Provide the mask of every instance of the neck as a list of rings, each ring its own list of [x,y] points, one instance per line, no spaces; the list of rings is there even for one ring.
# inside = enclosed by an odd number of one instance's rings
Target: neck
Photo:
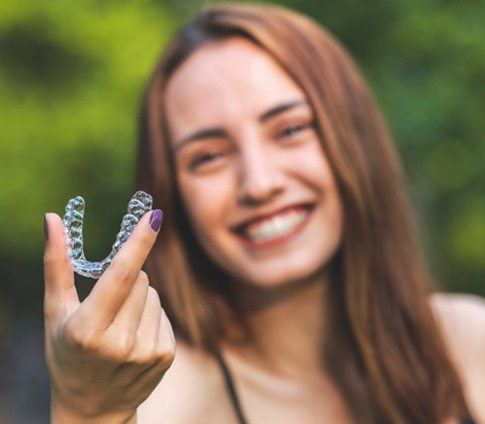
[[[311,375],[320,375],[322,371],[322,351],[324,332],[325,298],[329,281],[326,275],[319,274],[307,280],[277,288],[261,288],[247,285],[238,293],[252,337],[250,345],[243,348],[245,356],[277,374],[295,377],[301,377]]]

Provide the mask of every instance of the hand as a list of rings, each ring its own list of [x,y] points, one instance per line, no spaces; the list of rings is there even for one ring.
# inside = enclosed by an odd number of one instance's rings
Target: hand
[[[114,258],[110,266],[97,282],[91,292],[81,304],[74,283],[74,276],[68,257],[62,220],[55,214],[46,214],[47,241],[44,259],[45,277],[45,297],[44,301],[46,361],[51,376],[52,396],[52,422],[86,422],[121,423],[133,418],[138,405],[144,401],[159,382],[174,359],[175,342],[170,323],[161,307],[158,294],[149,284],[148,278],[141,268],[155,241],[158,231],[153,230],[149,222],[152,212],[148,212],[140,221],[131,236]]]

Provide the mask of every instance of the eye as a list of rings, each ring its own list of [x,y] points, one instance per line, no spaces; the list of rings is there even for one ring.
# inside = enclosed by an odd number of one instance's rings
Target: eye
[[[277,135],[277,138],[286,138],[293,137],[301,133],[306,130],[313,128],[313,125],[310,123],[306,124],[298,124],[289,126],[280,131]]]
[[[208,152],[201,154],[193,159],[190,163],[190,168],[191,170],[195,170],[203,166],[208,165],[215,162],[219,159],[223,157],[223,152],[214,151],[212,152]]]

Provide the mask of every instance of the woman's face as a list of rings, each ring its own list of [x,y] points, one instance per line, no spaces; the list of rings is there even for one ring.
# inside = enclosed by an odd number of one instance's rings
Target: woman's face
[[[233,39],[211,43],[195,51],[177,70],[168,83],[165,104],[176,167],[176,176],[182,199],[197,239],[210,257],[224,270],[236,280],[262,286],[275,286],[308,278],[316,274],[336,252],[342,237],[342,209],[334,178],[313,126],[313,114],[303,92],[269,55],[252,43],[242,38]]]

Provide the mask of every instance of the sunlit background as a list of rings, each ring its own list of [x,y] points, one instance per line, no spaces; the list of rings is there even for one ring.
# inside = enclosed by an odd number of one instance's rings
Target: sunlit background
[[[97,0],[71,1],[3,0],[0,4],[0,423],[48,423],[49,383],[43,357],[42,289],[43,213],[50,210],[61,214],[68,198],[81,194],[87,201],[86,229],[87,257],[99,260],[107,254],[133,189],[134,152],[137,135],[137,117],[143,89],[158,56],[171,34],[207,1]],[[387,117],[403,161],[424,244],[431,266],[445,290],[485,294],[485,67],[485,2],[478,0],[338,0],[295,0],[278,2],[310,15],[325,25],[345,44],[360,66]]]

